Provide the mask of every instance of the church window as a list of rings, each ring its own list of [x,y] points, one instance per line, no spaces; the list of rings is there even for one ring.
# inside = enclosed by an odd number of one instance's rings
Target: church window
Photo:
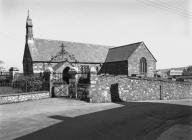
[[[146,58],[142,57],[140,60],[140,74],[146,74],[147,72],[147,62]]]
[[[90,69],[88,65],[81,65],[80,69],[82,74],[86,74],[90,72]]]

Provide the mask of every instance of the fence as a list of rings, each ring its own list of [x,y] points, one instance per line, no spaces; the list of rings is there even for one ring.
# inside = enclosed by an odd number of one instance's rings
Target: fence
[[[10,85],[11,77],[9,74],[10,73],[2,73],[1,71],[0,76],[0,86],[10,86],[11,84]]]
[[[35,74],[35,76],[29,77],[24,77],[23,74],[19,74],[21,75],[17,77],[18,78],[12,80],[10,75],[6,74],[7,75],[0,75],[0,87],[5,87],[14,89],[18,89],[17,91],[21,92],[25,92],[42,91],[49,91],[49,87],[50,85],[49,80],[45,80],[45,79],[42,74]]]

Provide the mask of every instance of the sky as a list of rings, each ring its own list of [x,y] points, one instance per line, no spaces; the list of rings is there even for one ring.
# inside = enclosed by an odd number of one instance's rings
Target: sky
[[[33,31],[34,37],[39,38],[88,43],[105,45],[118,46],[143,41],[147,46],[157,60],[157,69],[187,66],[192,65],[192,0],[0,0],[0,60],[4,61],[3,66],[7,68],[12,67],[18,67],[22,72],[22,61],[25,43],[25,27],[27,15],[27,10],[29,9],[33,24]]]

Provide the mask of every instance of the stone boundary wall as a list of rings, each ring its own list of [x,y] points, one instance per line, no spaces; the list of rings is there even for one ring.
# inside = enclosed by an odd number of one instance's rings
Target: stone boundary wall
[[[4,104],[13,103],[21,102],[31,100],[36,100],[40,99],[49,98],[50,96],[50,95],[48,91],[40,91],[42,92],[38,92],[22,93],[16,94],[4,95],[0,96],[0,104]]]
[[[185,99],[192,98],[192,83],[186,82],[171,81],[167,81],[151,79],[142,79],[134,78],[123,76],[93,76],[91,79],[91,84],[89,92],[89,97],[91,102],[109,102],[113,101],[114,98],[119,98],[119,100],[124,101],[130,101],[149,100],[164,100],[181,99]]]

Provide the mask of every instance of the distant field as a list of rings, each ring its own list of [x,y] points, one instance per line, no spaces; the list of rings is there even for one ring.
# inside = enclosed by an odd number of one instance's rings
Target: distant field
[[[18,89],[14,89],[11,87],[0,87],[0,95],[13,94],[21,92],[22,91]]]

